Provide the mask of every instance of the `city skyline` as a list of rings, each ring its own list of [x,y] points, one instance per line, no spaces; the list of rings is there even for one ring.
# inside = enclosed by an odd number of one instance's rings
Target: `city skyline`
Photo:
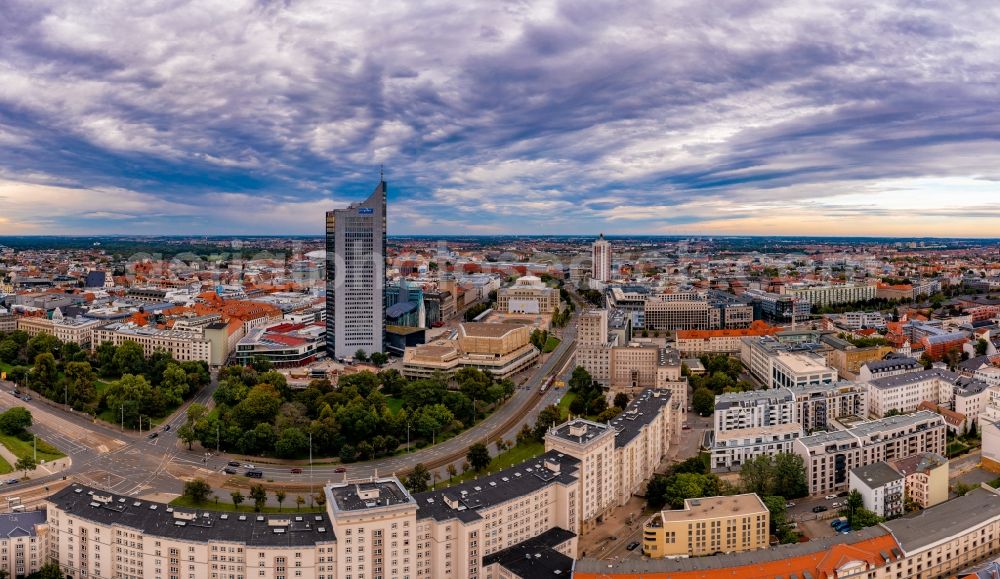
[[[755,3],[747,5],[551,3],[479,6],[293,3],[151,4],[141,9],[121,2],[80,5],[14,1],[0,8],[0,234],[323,234],[321,214],[367,194],[383,163],[394,186],[389,198],[389,235],[454,234],[844,235],[906,237],[989,237],[995,235],[1000,119],[997,114],[996,9],[976,2],[940,7],[905,3]]]

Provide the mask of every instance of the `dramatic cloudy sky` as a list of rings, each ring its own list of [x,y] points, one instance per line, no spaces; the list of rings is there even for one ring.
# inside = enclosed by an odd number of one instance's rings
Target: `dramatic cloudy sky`
[[[0,4],[0,235],[68,233],[320,233],[322,212],[368,194],[384,162],[390,187],[390,233],[512,233],[844,234],[1000,236],[1000,3],[985,1],[774,0],[478,1],[3,0]]]

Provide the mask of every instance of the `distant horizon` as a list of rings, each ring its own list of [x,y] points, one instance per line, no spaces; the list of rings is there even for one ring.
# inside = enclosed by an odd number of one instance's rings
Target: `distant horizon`
[[[1000,237],[910,236],[866,235],[790,235],[768,234],[649,234],[645,233],[625,234],[603,233],[606,239],[646,238],[653,239],[742,239],[837,240],[867,240],[948,241],[1000,241]],[[41,239],[45,238],[68,239],[134,238],[143,239],[167,238],[186,239],[201,237],[208,238],[238,238],[257,239],[280,238],[325,238],[325,233],[311,234],[239,234],[217,233],[160,234],[107,233],[105,234],[44,234],[0,235],[0,242],[5,239]],[[531,238],[598,238],[599,233],[556,234],[497,233],[489,234],[397,234],[387,233],[387,238],[416,238],[437,239],[460,238],[491,238],[508,237]]]

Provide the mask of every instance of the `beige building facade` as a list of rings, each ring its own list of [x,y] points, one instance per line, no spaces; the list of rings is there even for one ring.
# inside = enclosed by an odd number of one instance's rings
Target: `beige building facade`
[[[457,339],[440,340],[405,349],[401,372],[408,377],[427,377],[439,372],[449,374],[465,367],[472,367],[488,372],[497,377],[505,377],[523,370],[534,364],[540,355],[538,350],[530,342],[531,326],[509,323],[469,323],[459,324]]]
[[[111,343],[117,347],[127,341],[135,342],[141,346],[146,357],[151,356],[156,350],[162,350],[171,354],[175,360],[182,362],[187,361],[203,361],[207,363],[211,363],[211,341],[205,338],[202,333],[182,330],[160,329],[118,323],[94,329],[92,347],[95,348],[102,343],[107,342]]]
[[[697,557],[722,553],[744,552],[767,548],[769,535],[770,513],[759,496],[752,494],[686,499],[682,509],[661,511],[643,526],[643,553],[654,559],[668,557]]]
[[[497,310],[504,313],[525,314],[550,314],[560,306],[560,293],[558,288],[549,287],[537,276],[524,276],[517,279],[512,286],[500,288],[497,293]]]

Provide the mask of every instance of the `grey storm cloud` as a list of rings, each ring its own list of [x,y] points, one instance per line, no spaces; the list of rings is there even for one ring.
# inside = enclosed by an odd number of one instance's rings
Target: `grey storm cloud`
[[[9,0],[0,4],[0,152],[0,194],[15,201],[4,225],[48,220],[26,201],[33,188],[45,188],[54,209],[61,194],[85,200],[55,220],[68,230],[121,230],[130,215],[158,215],[164,231],[220,226],[233,231],[319,232],[316,210],[366,193],[384,162],[393,192],[393,232],[531,232],[625,231],[753,218],[754,210],[780,211],[783,206],[849,220],[854,210],[823,199],[869,191],[872,204],[857,207],[869,215],[888,215],[877,196],[898,180],[962,178],[995,185],[1000,158],[1000,42],[1000,9],[994,2],[727,1],[378,2],[149,0],[72,2]],[[83,202],[108,198],[108,191],[127,191],[128,211]],[[246,206],[249,198],[276,216],[264,225]],[[944,207],[926,216],[955,214]]]

